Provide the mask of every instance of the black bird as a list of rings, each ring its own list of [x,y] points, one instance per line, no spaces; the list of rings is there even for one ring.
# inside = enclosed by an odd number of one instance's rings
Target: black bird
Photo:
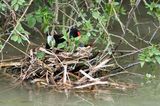
[[[63,38],[63,34],[56,34],[52,36],[48,35],[47,36],[47,41],[48,39],[48,38],[51,39],[53,38],[54,42],[54,47],[55,47],[59,46],[57,45],[64,42],[65,41],[67,41]],[[76,37],[80,37],[80,31],[76,28],[72,28],[68,31],[69,33],[69,38],[74,37],[75,38]],[[50,42],[47,42],[46,45],[46,49],[51,49],[51,47],[48,43]],[[50,38],[48,37],[52,37]]]

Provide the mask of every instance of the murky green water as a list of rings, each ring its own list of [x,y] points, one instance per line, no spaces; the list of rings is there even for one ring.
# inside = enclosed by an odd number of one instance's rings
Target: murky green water
[[[62,92],[56,92],[52,90],[40,89],[38,90],[34,88],[28,89],[19,86],[15,88],[8,85],[10,83],[5,83],[9,81],[1,80],[0,83],[0,106],[151,106],[151,105],[155,106],[159,106],[160,102],[160,94],[159,96],[160,90],[160,84],[146,86],[140,87],[135,90],[121,91],[111,91],[109,90],[96,92],[92,92],[82,93],[83,92],[76,93],[73,91],[69,91],[68,93]]]

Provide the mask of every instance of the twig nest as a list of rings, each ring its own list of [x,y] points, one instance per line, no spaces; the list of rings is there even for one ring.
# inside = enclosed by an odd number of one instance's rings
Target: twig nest
[[[92,54],[92,50],[94,49],[90,46],[86,46],[88,47],[79,47],[75,50],[77,51],[74,55],[75,57],[78,56],[90,57]]]
[[[99,53],[95,55],[94,56],[93,50],[94,49],[90,46],[86,47],[78,47],[75,51],[71,52],[61,51],[56,52],[58,51],[45,50],[47,49],[41,47],[35,49],[31,49],[28,55],[30,55],[29,56],[23,59],[23,63],[18,67],[20,72],[19,76],[18,76],[20,80],[30,80],[32,84],[47,86],[55,86],[56,88],[63,89],[80,89],[85,88],[92,87],[96,85],[109,85],[118,87],[123,88],[124,86],[117,83],[110,82],[107,80],[100,80],[106,78],[108,75],[108,71],[102,71],[112,67],[114,66],[108,62],[112,59],[107,56],[106,56],[101,59],[98,61],[89,61],[95,58],[99,57]],[[43,52],[43,58],[38,58],[37,53],[40,53]]]

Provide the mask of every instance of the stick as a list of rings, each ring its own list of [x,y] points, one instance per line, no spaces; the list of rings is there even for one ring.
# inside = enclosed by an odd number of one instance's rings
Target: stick
[[[21,66],[22,65],[21,62],[2,62],[1,64],[0,62],[0,67],[6,67],[17,66]]]
[[[100,63],[96,66],[92,67],[90,73],[89,71],[88,75],[92,76],[92,74],[93,74],[99,70],[100,68],[104,68],[104,65],[108,63],[111,59],[109,59],[108,57],[105,59]],[[85,76],[83,77],[79,80],[78,79],[78,83],[82,82],[88,78]]]
[[[67,65],[64,65],[64,69],[63,78],[63,84],[66,84],[67,78]]]
[[[90,79],[90,81],[96,81],[98,80],[94,78],[89,75],[82,70],[79,70],[81,74],[82,74],[86,77]]]
[[[132,67],[136,65],[140,64],[140,62],[136,62],[134,63],[128,64],[123,67],[123,69],[119,67],[116,68],[111,70],[109,73],[109,74],[113,74],[118,72],[122,72],[124,70]]]
[[[116,83],[112,83],[107,81],[97,81],[95,82],[89,83],[82,85],[80,85],[75,87],[73,87],[77,89],[84,88],[95,85],[105,85],[105,84],[113,86],[120,86],[120,85]]]

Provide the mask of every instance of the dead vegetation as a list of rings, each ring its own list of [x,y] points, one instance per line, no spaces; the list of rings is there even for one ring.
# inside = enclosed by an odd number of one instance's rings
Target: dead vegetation
[[[111,69],[115,67],[115,64],[113,64],[111,56],[106,55],[102,57],[102,53],[94,53],[92,47],[88,46],[89,47],[80,47],[76,50],[73,52],[69,52],[54,50],[47,50],[41,47],[35,49],[31,49],[29,53],[29,57],[26,57],[22,59],[18,59],[19,62],[1,62],[0,66],[7,69],[6,73],[9,70],[15,73],[16,73],[16,77],[17,81],[27,81],[40,87],[42,86],[49,87],[53,87],[59,89],[77,89],[88,88],[92,88],[98,85],[106,85],[111,87],[123,89],[136,87],[134,86],[136,85],[113,82],[115,81],[109,79],[110,74],[109,74]],[[36,56],[37,52],[41,52],[45,53],[45,54],[44,58],[40,59]]]

